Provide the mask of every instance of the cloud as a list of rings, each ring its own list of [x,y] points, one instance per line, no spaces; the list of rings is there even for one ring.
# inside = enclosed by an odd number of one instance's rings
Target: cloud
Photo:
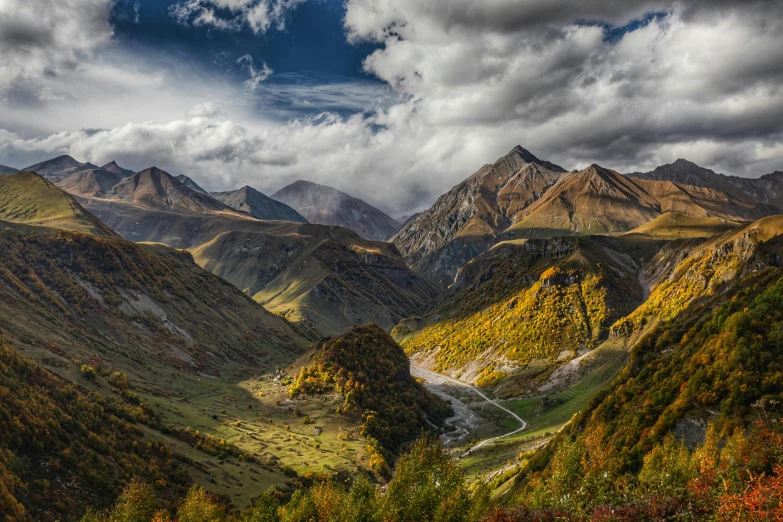
[[[238,31],[247,26],[256,34],[263,34],[273,27],[281,31],[285,28],[286,18],[289,12],[306,0],[184,0],[170,6],[169,13],[172,18],[183,25],[202,26],[208,27],[223,31]]]
[[[59,77],[79,69],[81,63],[98,49],[110,44],[113,31],[109,21],[113,0],[60,0],[54,3],[47,0],[2,0],[0,4],[0,99],[8,99],[9,92],[18,91],[33,100],[40,98],[46,100],[57,96],[56,82]]]
[[[255,91],[260,83],[264,81],[272,75],[273,71],[265,62],[262,62],[260,69],[257,69],[254,64],[254,60],[250,54],[245,54],[238,59],[236,63],[245,68],[246,68],[250,75],[250,78],[244,82],[244,87],[250,91]]]
[[[347,0],[344,22],[348,39],[376,42],[380,47],[364,59],[364,69],[379,81],[308,80],[272,71],[249,56],[238,59],[250,76],[239,83],[160,55],[130,56],[110,46],[110,26],[96,42],[61,54],[40,54],[48,65],[27,69],[37,88],[24,90],[17,82],[5,89],[0,119],[0,163],[22,166],[62,153],[95,163],[114,159],[134,170],[155,164],[174,173],[186,173],[211,190],[227,190],[249,183],[268,194],[299,178],[342,188],[394,215],[421,209],[451,187],[518,144],[569,169],[597,163],[626,172],[644,170],[685,157],[719,172],[752,176],[783,169],[783,46],[783,4],[776,2],[683,1],[509,0]],[[185,23],[216,28],[221,23],[262,32],[278,25],[298,2],[260,2],[256,0],[181,1],[177,7],[191,7]],[[51,46],[43,29],[24,33],[42,49]],[[91,18],[77,12],[70,23],[89,26]],[[58,70],[55,82],[45,71]],[[9,61],[0,53],[0,68]]]

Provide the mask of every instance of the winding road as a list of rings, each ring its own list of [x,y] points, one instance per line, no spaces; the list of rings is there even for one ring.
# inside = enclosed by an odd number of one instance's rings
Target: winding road
[[[491,399],[475,387],[443,375],[411,364],[411,374],[418,373],[421,378],[426,378],[427,375],[433,376],[439,379],[444,380],[457,385],[468,388],[481,397],[487,402],[507,413],[517,421],[520,425],[519,429],[498,436],[486,439],[471,447],[467,452],[460,456],[460,458],[467,456],[473,451],[483,446],[496,440],[510,436],[520,432],[527,427],[527,422],[510,410],[498,404],[495,400]]]

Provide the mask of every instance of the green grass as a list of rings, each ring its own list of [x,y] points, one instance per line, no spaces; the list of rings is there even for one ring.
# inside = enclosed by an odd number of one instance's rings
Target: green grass
[[[48,181],[32,172],[22,172],[17,174],[0,176],[0,220],[23,224],[105,236],[114,236],[113,232],[81,207],[72,196],[61,190]]]

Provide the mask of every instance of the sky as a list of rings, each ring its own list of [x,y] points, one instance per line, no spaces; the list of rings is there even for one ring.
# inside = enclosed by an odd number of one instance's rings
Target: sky
[[[572,170],[594,163],[623,172],[646,171],[682,157],[725,174],[756,177],[783,167],[783,1],[769,0],[361,0],[0,0],[0,164],[21,168],[64,153],[99,165],[112,160],[133,171],[154,165],[174,174],[186,174],[209,190],[230,190],[247,184],[269,194],[300,178],[332,186],[361,198],[395,217],[430,206],[439,195],[519,144],[542,158]]]

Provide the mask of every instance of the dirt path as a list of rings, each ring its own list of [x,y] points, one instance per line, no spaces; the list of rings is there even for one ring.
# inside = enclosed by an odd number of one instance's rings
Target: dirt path
[[[510,436],[522,431],[527,427],[527,422],[510,410],[498,404],[495,400],[491,399],[475,387],[435,372],[411,365],[411,373],[413,376],[425,379],[432,385],[436,385],[446,383],[453,384],[470,389],[484,399],[485,402],[489,403],[513,417],[521,425],[518,429],[501,435],[483,440],[471,448],[459,458],[469,455],[472,451],[496,440]]]

